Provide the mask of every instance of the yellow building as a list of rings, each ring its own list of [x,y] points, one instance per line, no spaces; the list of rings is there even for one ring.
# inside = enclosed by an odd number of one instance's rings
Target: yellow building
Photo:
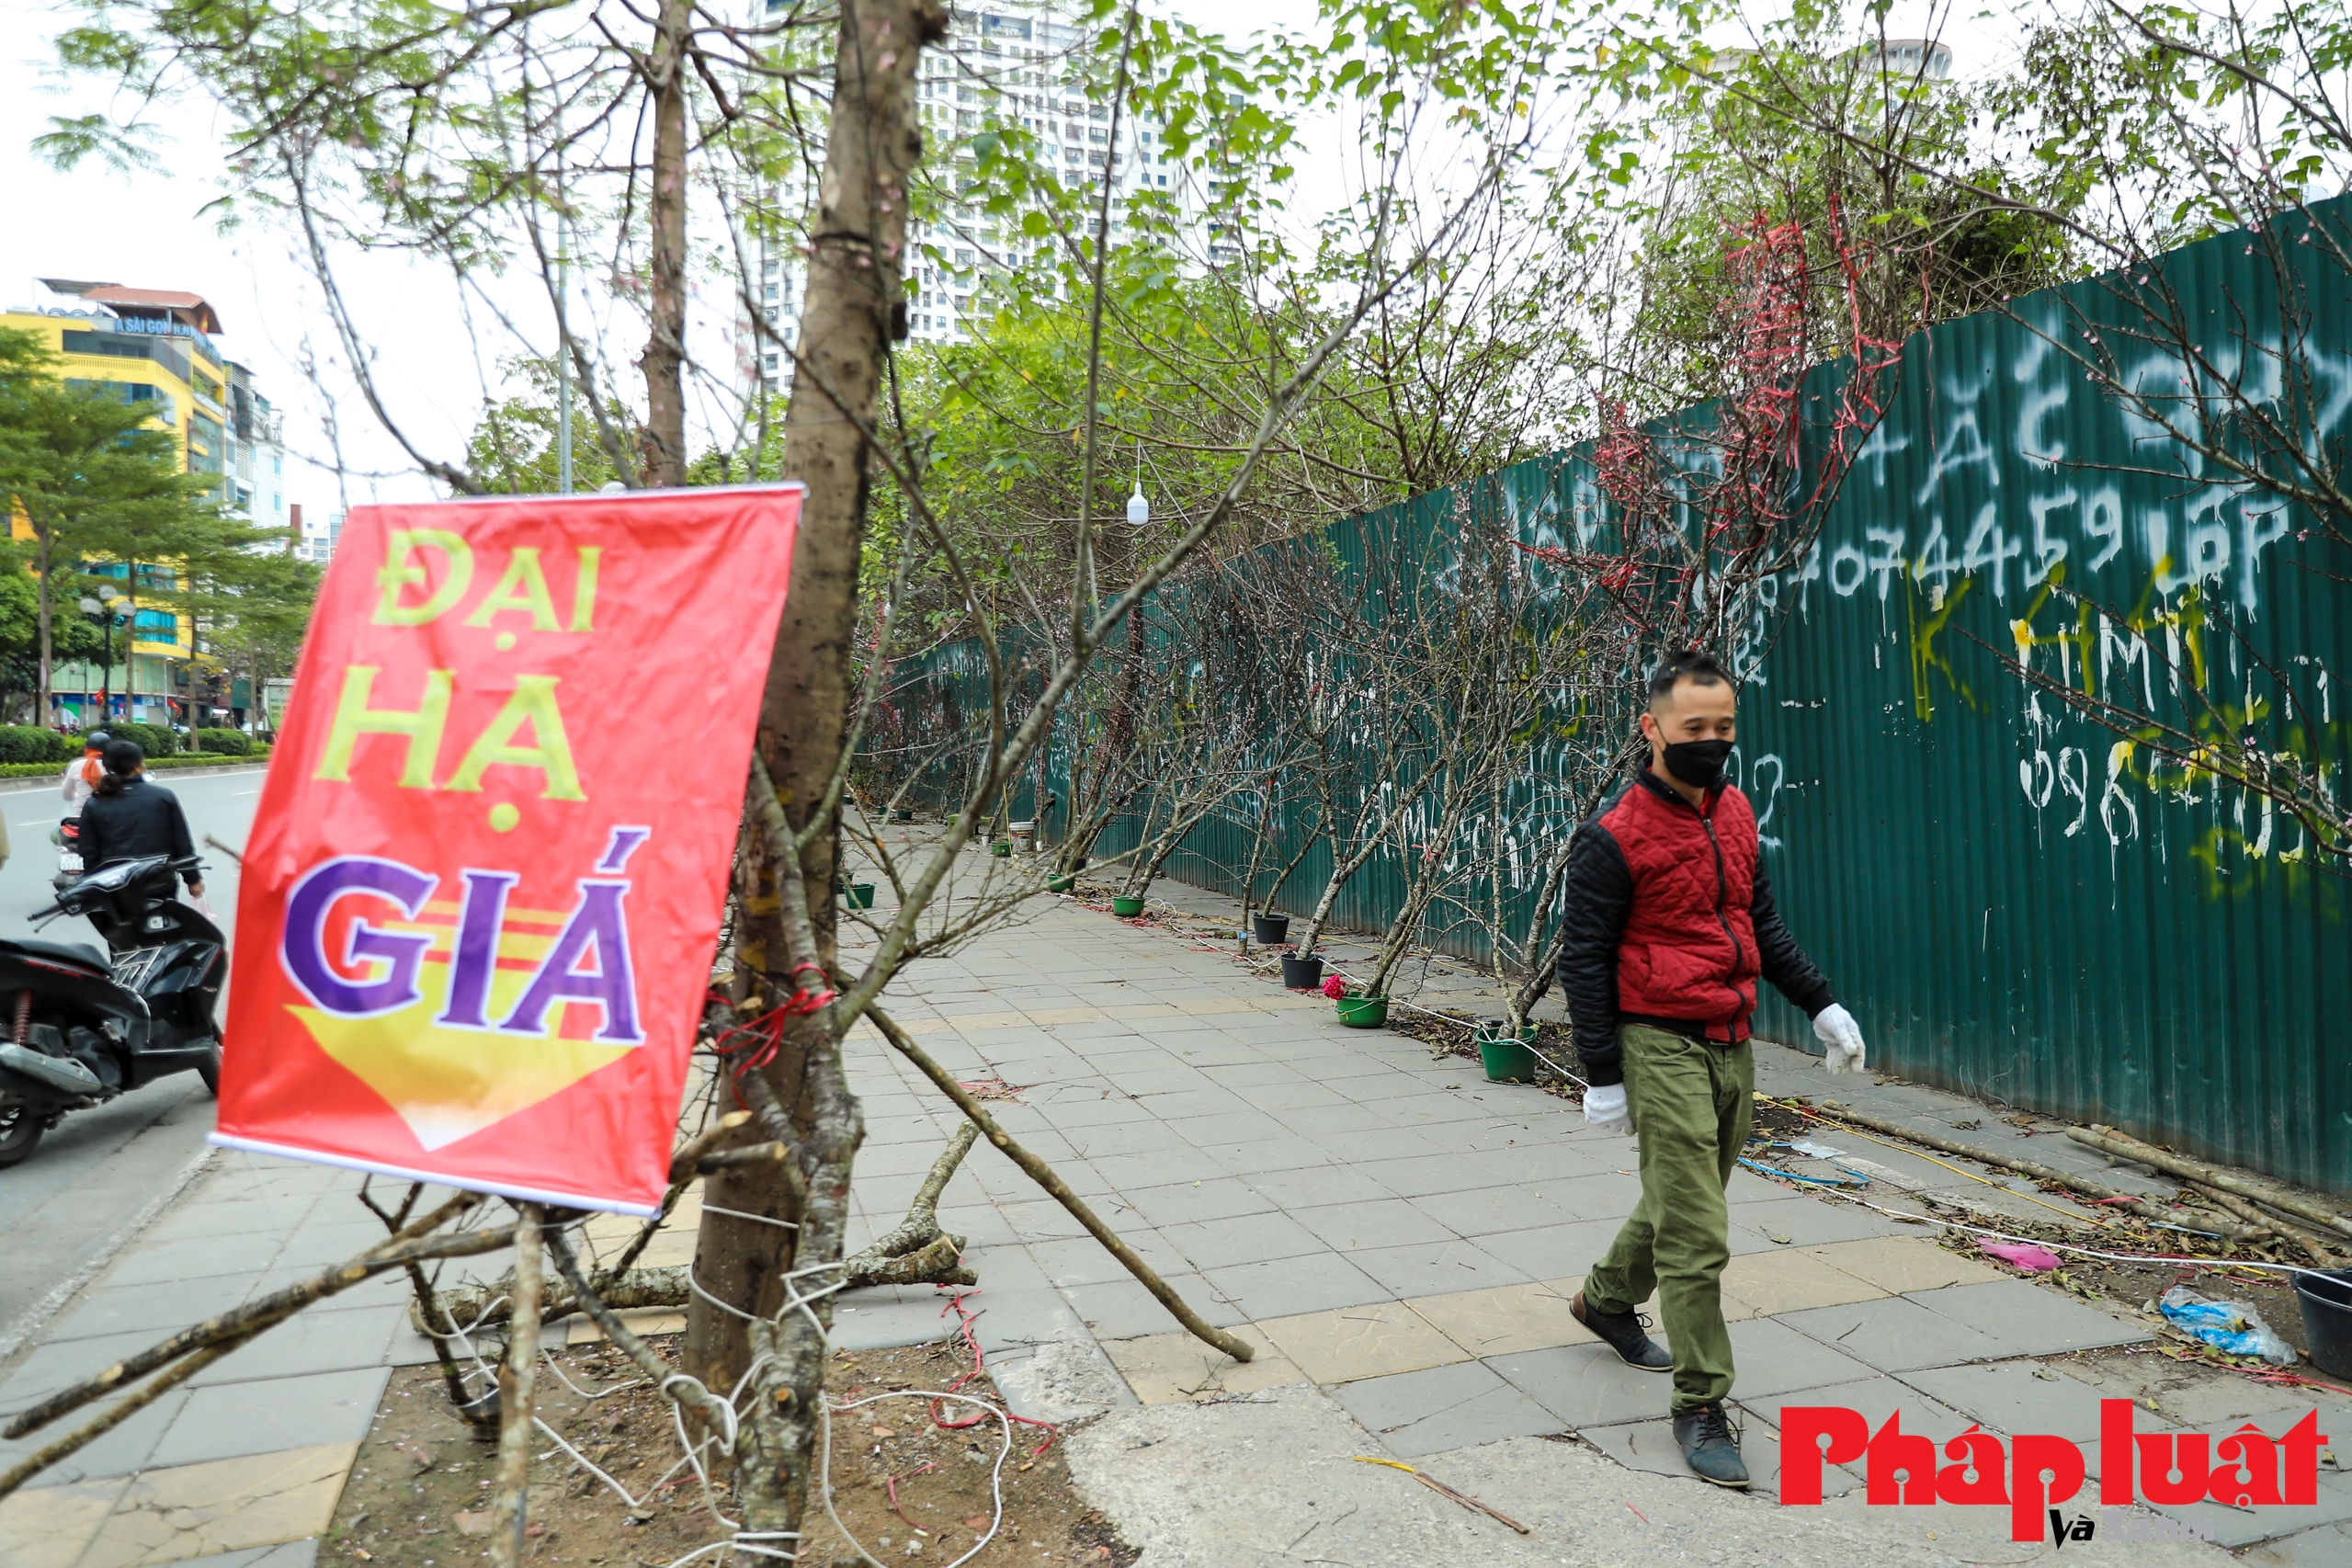
[[[153,403],[155,422],[173,432],[183,472],[223,475],[215,494],[227,494],[229,363],[208,335],[222,329],[213,309],[197,294],[59,279],[41,279],[53,293],[79,296],[95,307],[86,311],[15,310],[0,312],[0,325],[32,335],[59,358],[67,384],[109,392],[132,404]],[[98,577],[113,577],[138,608],[128,623],[112,631],[116,649],[111,676],[97,664],[58,665],[51,681],[62,712],[85,724],[95,719],[99,692],[113,692],[114,717],[157,723],[173,722],[163,698],[186,692],[184,672],[194,653],[188,619],[167,608],[176,581],[167,567],[142,563],[135,591],[125,565],[92,562],[85,569]],[[30,538],[22,517],[12,519],[14,538]],[[68,601],[55,607],[61,616],[77,613]]]

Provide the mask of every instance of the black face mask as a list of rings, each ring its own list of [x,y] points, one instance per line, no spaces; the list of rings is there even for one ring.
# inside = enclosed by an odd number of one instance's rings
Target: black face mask
[[[1723,769],[1735,743],[1728,740],[1710,739],[1670,744],[1664,746],[1664,761],[1667,772],[1686,786],[1710,790],[1722,782]]]

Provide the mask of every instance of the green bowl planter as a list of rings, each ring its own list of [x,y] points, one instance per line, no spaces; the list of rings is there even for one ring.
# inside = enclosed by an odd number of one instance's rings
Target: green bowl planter
[[[1047,886],[1049,892],[1055,893],[1069,893],[1074,886],[1075,879],[1074,875],[1064,874],[1051,877],[1048,880]]]
[[[1115,916],[1121,918],[1132,918],[1140,916],[1144,913],[1145,902],[1142,897],[1132,897],[1122,895],[1115,895],[1112,901],[1112,910]]]
[[[991,854],[997,858],[1011,858],[1013,846],[1009,840],[994,841],[990,846]]]
[[[899,823],[912,823],[915,819],[915,812],[912,809],[904,808],[894,809],[892,815],[892,820]]]
[[[847,903],[854,909],[869,909],[873,908],[876,884],[869,882],[852,883],[846,893]]]
[[[1335,1006],[1338,1021],[1346,1027],[1361,1028],[1384,1028],[1389,1002],[1385,995],[1345,996],[1336,1000]]]

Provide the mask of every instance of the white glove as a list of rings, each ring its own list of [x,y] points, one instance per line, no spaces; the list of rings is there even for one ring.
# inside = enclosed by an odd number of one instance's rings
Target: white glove
[[[1815,1017],[1812,1022],[1817,1035],[1826,1048],[1825,1067],[1832,1075],[1865,1070],[1865,1043],[1858,1023],[1844,1006],[1833,1003]]]
[[[1630,1136],[1632,1130],[1625,1088],[1620,1085],[1588,1086],[1584,1096],[1585,1127],[1609,1131]]]

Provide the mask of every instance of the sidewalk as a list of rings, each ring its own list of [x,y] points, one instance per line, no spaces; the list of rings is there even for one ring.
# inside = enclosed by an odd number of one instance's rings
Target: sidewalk
[[[1816,1561],[1809,1530],[1860,1529],[1857,1550],[1931,1530],[2006,1548],[2006,1514],[1960,1508],[1778,1512],[1777,1411],[1785,1404],[1840,1404],[1945,1441],[1969,1426],[2058,1434],[2079,1441],[2096,1477],[2098,1399],[2135,1398],[2141,1430],[2229,1430],[2312,1407],[2313,1394],[2154,1357],[2070,1358],[2073,1352],[2149,1344],[2145,1324],[1939,1246],[1940,1227],[1904,1223],[1738,1171],[1730,1187],[1733,1260],[1723,1279],[1755,1494],[1739,1500],[1689,1482],[1665,1421],[1666,1380],[1626,1369],[1568,1318],[1566,1302],[1639,1194],[1631,1142],[1585,1131],[1573,1105],[1531,1087],[1487,1084],[1475,1065],[1391,1032],[1340,1028],[1327,1002],[1287,994],[1203,943],[1062,903],[1030,922],[918,967],[892,1015],[960,1079],[1001,1079],[1018,1097],[991,1108],[1208,1317],[1262,1347],[1241,1366],[1192,1339],[1016,1166],[978,1148],[940,1209],[941,1224],[971,1240],[991,1369],[1027,1415],[1116,1414],[1078,1440],[1073,1463],[1151,1563],[1219,1561],[1216,1545],[1252,1538],[1267,1462],[1281,1468],[1280,1495],[1262,1505],[1312,1526],[1310,1473],[1347,1494],[1358,1452],[1423,1461],[1457,1483],[1505,1452],[1536,1449],[1525,1506],[1579,1533],[1596,1521],[1541,1474],[1596,1454],[1710,1512],[1724,1506]],[[918,1074],[861,1028],[852,1068],[872,1128],[856,1195],[865,1227],[892,1224],[955,1119]],[[2243,1510],[2206,1502],[2167,1510],[2225,1548],[2271,1541],[2253,1561],[2341,1564],[2352,1557],[2352,1475],[2324,1467],[2317,1506]],[[1813,1057],[1760,1045],[1758,1092],[1828,1094],[1871,1113],[1946,1131],[1983,1108],[1938,1090],[1824,1075]],[[2039,1212],[2032,1183],[1869,1145],[1874,1202],[1920,1212],[1907,1195],[1929,1191],[1985,1213]],[[938,1308],[931,1291],[867,1291],[843,1310],[876,1343],[930,1330]],[[2092,1152],[1985,1118],[1969,1138],[2132,1186]],[[1392,1562],[1449,1561],[1397,1554],[1393,1518],[1359,1548]],[[2322,1427],[2352,1441],[2352,1405],[2322,1394]],[[1461,1549],[1510,1562],[1514,1538],[1473,1529]],[[1231,906],[1190,889],[1166,891],[1231,930]],[[1443,1005],[1477,1006],[1474,975],[1445,978]],[[1854,1493],[1862,1478],[1833,1469],[1824,1491]],[[1280,1433],[1326,1453],[1267,1451]],[[2094,1484],[2067,1511],[2098,1515]],[[2141,1548],[2193,1561],[2208,1547]],[[1449,1527],[1448,1503],[1411,1505]],[[1175,1446],[1140,1462],[1132,1445]]]
[[[915,967],[891,1010],[957,1076],[1013,1090],[991,1108],[1205,1314],[1261,1347],[1239,1366],[1194,1341],[1011,1162],[976,1147],[946,1192],[941,1224],[968,1239],[988,1369],[1021,1414],[1068,1423],[1073,1472],[1153,1568],[1298,1563],[1622,1562],[1671,1555],[1744,1563],[2022,1562],[2046,1548],[2009,1545],[2005,1509],[1864,1507],[1858,1473],[1828,1470],[1823,1508],[1775,1507],[1780,1406],[1841,1404],[1944,1441],[1971,1424],[2075,1438],[2096,1475],[2098,1399],[2133,1397],[2140,1429],[2227,1433],[2250,1417],[2275,1434],[2314,1396],[2149,1354],[2143,1321],[1999,1272],[1937,1244],[1941,1231],[1801,1193],[1742,1170],[1731,1184],[1733,1261],[1724,1279],[1755,1495],[1720,1494],[1687,1478],[1664,1420],[1668,1381],[1624,1369],[1567,1317],[1566,1301],[1639,1192],[1632,1142],[1584,1131],[1574,1107],[1390,1032],[1344,1029],[1319,998],[1295,996],[1177,930],[1131,926],[1058,899],[1024,921]],[[396,1276],[331,1299],[165,1398],[0,1506],[0,1568],[128,1568],[166,1562],[298,1568],[310,1564],[393,1365],[430,1359]],[[174,1208],[49,1324],[36,1347],[0,1372],[0,1412],[13,1411],[197,1319],[347,1256],[381,1235],[347,1173],[222,1153]],[[869,1131],[856,1173],[852,1247],[893,1224],[960,1118],[869,1027],[849,1047]],[[2254,1563],[2339,1565],[2352,1559],[2352,1478],[2326,1460],[2315,1506],[2241,1510],[2202,1502],[2169,1511]],[[1983,1108],[1917,1086],[1824,1077],[1812,1058],[1759,1047],[1759,1090],[1831,1094],[1875,1114],[1948,1130]],[[1928,1191],[1997,1212],[2037,1211],[2031,1183],[1869,1146],[1874,1200],[1900,1210]],[[859,1291],[841,1301],[836,1338],[852,1349],[939,1336],[944,1296],[924,1289]],[[1985,1118],[1969,1138],[2133,1185],[2087,1151]],[[1416,1462],[1534,1528],[1524,1539],[1356,1456]],[[2212,1545],[2133,1546],[2145,1564],[2224,1562]],[[1431,972],[1444,1004],[1485,1011],[1474,974]],[[693,1197],[645,1262],[691,1256]],[[2321,1395],[2322,1429],[2352,1443],[2352,1404]],[[1178,903],[1229,923],[1221,900],[1166,886]],[[2094,1484],[2065,1509],[2101,1517]],[[550,1336],[595,1337],[575,1319]]]

